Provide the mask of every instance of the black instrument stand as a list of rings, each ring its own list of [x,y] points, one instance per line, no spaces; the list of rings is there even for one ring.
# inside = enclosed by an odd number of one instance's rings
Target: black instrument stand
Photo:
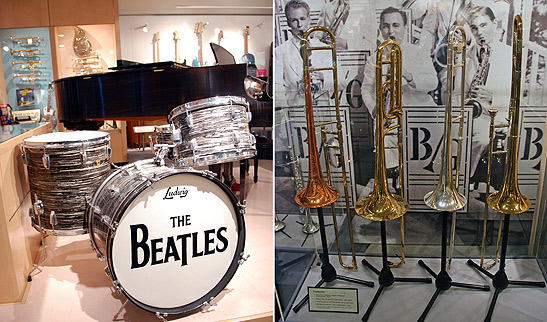
[[[335,269],[331,263],[330,265],[329,257],[326,234],[325,226],[322,207],[317,208],[318,212],[319,227],[321,239],[322,247],[322,256],[320,256],[322,261],[321,272],[321,278],[319,282],[314,287],[319,287],[326,282],[328,283],[333,281],[337,279],[359,284],[364,285],[370,287],[374,287],[374,283],[369,281],[365,281],[357,279],[351,278],[337,274]],[[297,304],[292,308],[295,313],[299,311],[304,304],[308,301],[308,294]]]
[[[381,221],[381,235],[382,257],[383,264],[381,272],[376,268],[365,259],[361,262],[379,276],[378,281],[380,286],[375,295],[366,312],[362,318],[362,321],[367,321],[369,318],[375,305],[381,294],[385,288],[391,286],[395,282],[407,282],[428,283],[432,282],[431,278],[408,278],[394,277],[391,271],[387,257],[386,225],[386,221]]]
[[[494,294],[489,307],[487,315],[484,321],[487,322],[491,321],[495,305],[499,294],[510,285],[514,285],[538,287],[545,287],[545,282],[508,280],[505,270],[505,264],[510,218],[511,214],[505,214],[503,225],[500,260],[499,268],[495,275],[487,271],[479,265],[469,259],[466,263],[480,272],[492,279],[495,290]]]
[[[446,269],[447,245],[447,226],[449,211],[441,211],[442,221],[442,237],[441,260],[441,270],[437,275],[427,264],[420,259],[417,263],[435,278],[435,282],[436,290],[427,305],[424,311],[417,321],[423,322],[440,293],[447,290],[452,286],[478,290],[489,291],[490,287],[487,285],[482,285],[463,283],[457,282],[453,282]]]

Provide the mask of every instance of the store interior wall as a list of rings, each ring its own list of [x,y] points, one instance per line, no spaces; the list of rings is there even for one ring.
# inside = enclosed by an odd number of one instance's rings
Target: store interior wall
[[[203,51],[203,61],[205,66],[214,65],[215,59],[210,47],[209,42],[217,43],[218,37],[217,31],[222,29],[224,36],[220,44],[232,54],[238,63],[244,52],[245,27],[249,26],[248,52],[255,56],[257,69],[267,69],[269,62],[269,47],[273,38],[273,23],[271,15],[228,16],[220,15],[201,15],[197,16],[177,15],[140,15],[124,16],[120,15],[119,19],[121,47],[121,59],[145,63],[150,63],[154,61],[154,34],[159,32],[160,36],[159,46],[160,52],[160,61],[175,61],[175,44],[173,38],[173,32],[178,31],[180,38],[181,61],[186,60],[187,65],[191,65],[198,52],[198,42],[195,27],[198,22],[209,22],[203,29],[202,39]],[[147,24],[148,32],[144,32],[142,27]]]

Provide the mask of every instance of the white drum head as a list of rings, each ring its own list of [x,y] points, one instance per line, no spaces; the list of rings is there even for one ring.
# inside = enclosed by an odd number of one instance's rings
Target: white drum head
[[[139,193],[126,209],[119,221],[110,249],[111,254],[110,258],[114,276],[130,299],[142,308],[153,312],[174,313],[182,313],[199,307],[221,292],[236,271],[244,242],[244,227],[241,216],[234,206],[234,200],[215,181],[194,173],[178,173],[164,178]]]
[[[57,132],[49,133],[33,136],[29,138],[23,140],[26,145],[35,145],[51,143],[58,143],[79,142],[92,140],[96,140],[102,138],[108,137],[110,135],[108,133],[99,131],[70,131],[66,132]]]

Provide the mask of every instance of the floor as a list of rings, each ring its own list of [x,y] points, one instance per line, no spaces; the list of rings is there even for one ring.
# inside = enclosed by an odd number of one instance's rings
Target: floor
[[[370,316],[369,321],[416,321],[422,313],[435,290],[434,284],[409,283],[396,282],[391,286],[386,288],[380,297]],[[335,255],[329,255],[330,260],[339,274],[347,277],[375,282],[373,288],[361,286],[341,280],[337,280],[322,287],[358,288],[358,313],[309,312],[307,304],[295,314],[288,306],[282,307],[287,321],[360,321],[378,288],[378,277],[360,262],[363,257],[357,256],[358,271],[348,271],[341,268]],[[463,289],[454,286],[446,291],[442,291],[429,313],[425,321],[483,321],[489,304],[494,292]],[[497,322],[522,321],[544,321],[547,314],[547,288],[520,287],[511,285],[499,295],[492,320]],[[545,281],[536,261],[532,259],[508,259],[506,269],[509,280]],[[454,282],[458,282],[491,285],[491,281],[468,266],[465,259],[454,259],[450,274]],[[307,294],[308,286],[313,287],[320,280],[321,268],[317,265],[311,265],[310,271],[305,271],[293,302],[297,303]],[[405,265],[391,270],[395,277],[431,277],[424,269],[417,264],[418,258],[407,258]],[[440,263],[438,258],[423,259],[435,273],[439,271]],[[286,256],[276,254],[276,263],[294,261],[294,253],[288,252]],[[381,257],[367,256],[368,262],[381,269]],[[284,279],[295,279],[289,274],[282,276],[276,270],[276,285],[280,285]],[[310,263],[308,258],[300,254],[303,262]],[[344,261],[351,262],[350,257],[345,257]],[[496,271],[497,266],[491,270]]]
[[[110,278],[106,276],[104,269],[106,265],[104,261],[99,261],[90,245],[88,234],[75,236],[47,236],[46,241],[47,260],[41,268],[35,272],[24,304],[0,305],[0,321],[112,321],[126,299],[115,291]],[[253,319],[260,321],[270,321],[273,313],[274,294],[272,281],[273,271],[273,220],[272,216],[273,190],[272,161],[260,159],[258,183],[254,183],[251,176],[247,177],[246,210],[245,216],[246,232],[245,254],[250,255],[249,259],[240,266],[226,288],[212,301],[213,306],[202,307],[182,315],[171,315],[164,318],[169,321],[242,321]],[[156,316],[128,302],[118,315],[116,321],[156,321]],[[130,150],[130,161],[147,158],[152,154],[148,149],[144,151]],[[42,258],[39,234],[35,232],[33,242],[38,255],[35,264]],[[235,171],[239,171],[236,165]]]

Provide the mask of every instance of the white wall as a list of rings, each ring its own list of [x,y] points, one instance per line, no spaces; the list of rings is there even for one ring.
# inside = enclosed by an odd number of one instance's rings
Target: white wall
[[[205,27],[202,35],[203,43],[203,57],[204,65],[213,65],[216,61],[208,43],[212,42],[217,43],[217,35],[214,28],[222,29],[224,36],[221,45],[232,53],[238,63],[244,52],[244,31],[246,26],[250,26],[249,52],[255,56],[256,64],[259,69],[267,69],[268,63],[268,51],[273,38],[273,20],[271,16],[163,16],[120,16],[121,59],[129,60],[144,63],[152,63],[154,58],[154,48],[153,41],[154,33],[160,32],[160,61],[175,61],[175,47],[173,39],[173,31],[178,31],[180,39],[181,62],[185,59],[190,66],[193,59],[197,56],[198,46],[197,36],[194,31],[195,24],[201,21],[209,23]],[[149,32],[145,33],[139,27],[147,23]]]

